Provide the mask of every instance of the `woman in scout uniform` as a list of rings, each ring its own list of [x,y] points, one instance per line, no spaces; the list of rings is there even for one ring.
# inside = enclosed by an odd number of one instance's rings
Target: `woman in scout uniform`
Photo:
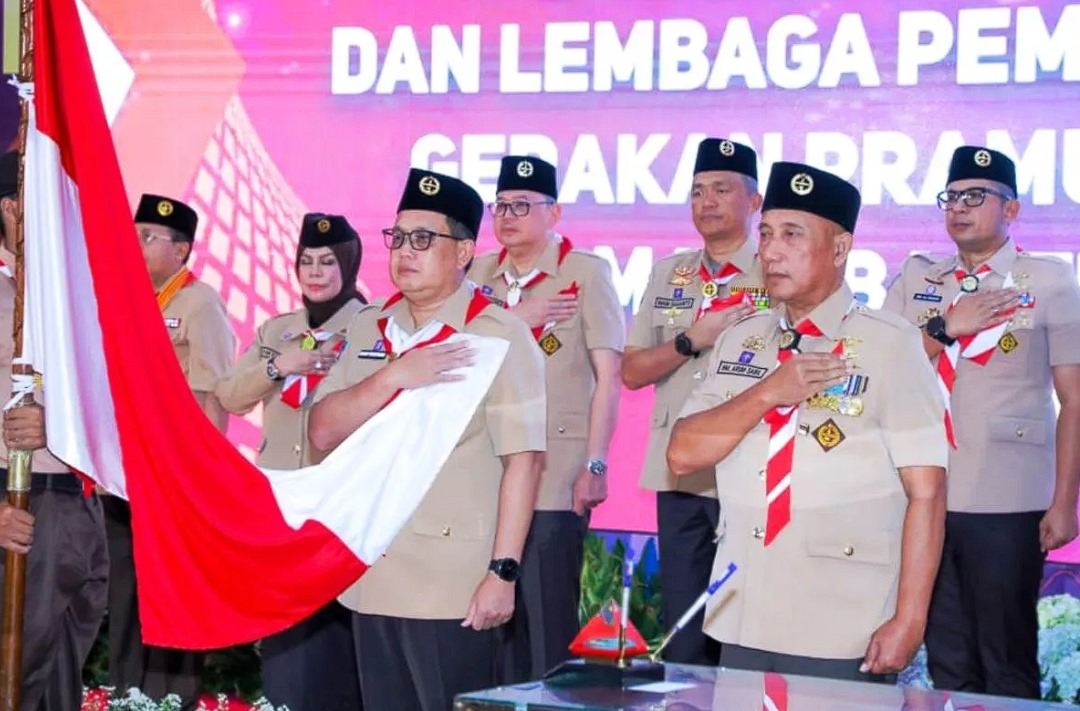
[[[269,319],[258,328],[254,340],[216,390],[223,407],[234,414],[246,414],[263,403],[263,436],[257,459],[260,467],[283,470],[299,468],[311,463],[307,443],[307,416],[312,394],[344,346],[343,331],[353,316],[367,302],[355,287],[363,249],[357,233],[344,217],[317,213],[304,216],[295,261],[296,274],[303,297],[303,308]],[[309,619],[262,642],[263,691],[273,705],[286,705],[292,711],[333,711],[359,708],[360,704],[355,664],[340,661],[354,657],[349,614],[335,601]]]

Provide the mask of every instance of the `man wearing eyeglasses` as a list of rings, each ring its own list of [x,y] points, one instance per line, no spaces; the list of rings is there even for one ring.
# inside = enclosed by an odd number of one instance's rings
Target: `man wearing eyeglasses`
[[[954,151],[946,189],[937,198],[958,253],[938,262],[920,254],[909,258],[888,292],[885,307],[922,326],[925,349],[935,366],[940,387],[948,403],[946,422],[950,443],[946,537],[926,632],[929,670],[936,688],[1040,699],[1037,603],[1046,553],[1068,543],[1077,536],[1077,489],[1080,478],[1080,290],[1071,267],[1055,258],[1036,256],[1022,250],[1010,237],[1010,228],[1019,215],[1014,162],[1001,153],[981,146],[965,146]],[[1062,406],[1056,418],[1051,396],[1055,389]]]
[[[146,263],[167,331],[188,384],[207,416],[224,432],[227,426],[227,414],[213,395],[218,381],[230,368],[236,348],[236,337],[217,290],[198,280],[186,267],[193,249],[198,217],[190,206],[166,196],[146,194],[141,197],[134,219]],[[109,542],[110,570],[109,603],[109,644],[110,684],[121,692],[134,686],[155,699],[171,693],[178,694],[185,708],[193,707],[202,690],[203,653],[143,646],[138,613],[132,543],[130,507],[126,501],[110,495],[102,496]],[[187,397],[182,392],[172,397]]]
[[[621,386],[618,373],[625,342],[625,316],[612,282],[610,265],[590,252],[574,249],[570,239],[555,230],[561,216],[555,166],[534,156],[504,156],[497,184],[497,201],[489,206],[495,220],[495,235],[502,248],[479,257],[468,274],[484,293],[498,300],[529,325],[540,351],[544,354],[548,403],[546,464],[522,561],[522,572],[518,587],[521,603],[516,607],[514,619],[502,630],[501,683],[517,683],[539,678],[569,656],[568,648],[579,629],[580,574],[589,512],[607,497],[607,456],[616,423]]]
[[[493,686],[496,648],[494,629],[510,620],[515,606],[515,584],[532,515],[546,441],[542,356],[524,323],[487,299],[464,280],[483,215],[483,203],[475,190],[456,178],[413,168],[401,197],[395,227],[383,230],[390,256],[390,275],[398,293],[357,313],[347,327],[347,347],[317,391],[309,422],[309,439],[316,450],[328,453],[406,389],[422,396],[427,385],[468,378],[475,353],[467,342],[445,341],[458,332],[508,341],[508,350],[492,383],[474,410],[433,413],[433,418],[464,423],[464,432],[442,465],[432,464],[427,450],[408,453],[420,466],[438,466],[433,484],[386,554],[339,599],[351,610],[364,708],[392,711],[446,711],[457,693]]]
[[[750,302],[763,307],[768,304],[755,241],[748,236],[752,219],[762,202],[757,183],[757,155],[753,149],[726,139],[708,138],[700,144],[695,164],[691,196],[691,216],[704,244],[697,249],[668,256],[655,264],[629,335],[627,351],[622,367],[622,382],[632,390],[655,385],[655,398],[648,447],[639,486],[657,492],[657,522],[664,625],[670,629],[708,585],[715,552],[720,513],[712,469],[677,478],[669,471],[665,458],[672,425],[694,386],[706,376],[707,355],[723,329],[755,311]],[[673,639],[664,654],[667,661],[714,666],[719,658],[719,646],[703,632],[701,614]]]

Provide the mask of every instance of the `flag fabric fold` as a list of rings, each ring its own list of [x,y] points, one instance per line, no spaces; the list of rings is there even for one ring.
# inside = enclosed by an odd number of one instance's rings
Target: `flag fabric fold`
[[[411,516],[456,440],[444,433],[440,447],[425,449],[427,460],[379,449],[379,442],[415,450],[416,434],[401,431],[435,403],[481,402],[506,353],[498,342],[480,345],[481,357],[465,379],[435,393],[407,393],[351,436],[325,466],[297,472],[263,472],[246,460],[204,415],[184,379],[158,309],[134,231],[132,217],[74,0],[38,0],[34,5],[34,84],[25,160],[26,291],[24,356],[43,377],[48,446],[60,459],[131,504],[140,617],[146,644],[189,649],[219,648],[257,639],[295,624],[329,602],[362,575]]]

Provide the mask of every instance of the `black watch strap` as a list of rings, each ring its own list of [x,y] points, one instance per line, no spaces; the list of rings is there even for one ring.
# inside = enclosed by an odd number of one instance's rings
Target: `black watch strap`
[[[520,565],[518,561],[512,558],[501,558],[490,561],[489,570],[502,580],[506,582],[516,582],[520,577]]]
[[[685,357],[691,358],[695,358],[699,357],[701,352],[694,350],[692,342],[687,334],[684,332],[677,335],[674,341],[674,345],[677,352]]]
[[[931,318],[926,322],[925,329],[928,336],[948,347],[955,343],[956,339],[950,337],[947,333],[945,319],[939,315]]]

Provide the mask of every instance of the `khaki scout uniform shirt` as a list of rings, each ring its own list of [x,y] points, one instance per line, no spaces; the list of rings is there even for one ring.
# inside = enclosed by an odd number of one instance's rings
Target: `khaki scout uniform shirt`
[[[231,367],[236,349],[236,338],[220,296],[213,288],[201,281],[194,281],[176,294],[163,311],[164,322],[188,384],[194,392],[214,393],[218,381]]]
[[[1033,308],[1018,309],[989,361],[983,366],[960,357],[950,403],[957,449],[949,452],[948,507],[949,511],[988,513],[1043,511],[1048,507],[1054,491],[1056,466],[1056,417],[1052,400],[1052,367],[1080,363],[1080,293],[1075,272],[1061,260],[1018,252],[1011,239],[986,263],[993,269],[982,280],[978,291],[1002,288],[1006,275],[1011,272],[1016,285],[1036,297]],[[960,289],[953,271],[964,266],[956,255],[936,263],[924,256],[910,257],[887,293],[884,308],[922,326],[931,316],[944,312]]]
[[[628,347],[643,349],[654,347],[671,340],[691,326],[701,304],[703,283],[699,271],[706,257],[703,249],[670,255],[655,264],[637,314],[633,320],[627,343]],[[704,349],[698,359],[689,359],[675,371],[655,384],[655,398],[647,450],[639,485],[643,489],[655,491],[678,491],[711,497],[716,497],[713,472],[707,470],[683,477],[675,477],[666,466],[666,451],[673,423],[691,391],[705,376],[709,349]],[[730,261],[742,271],[722,288],[715,298],[723,298],[735,291],[749,289],[758,296],[765,294],[755,243],[748,238]]]
[[[504,361],[487,395],[474,413],[461,438],[411,519],[406,523],[385,554],[365,575],[339,598],[343,605],[360,613],[417,619],[463,619],[475,590],[487,572],[492,553],[503,467],[500,457],[523,452],[545,451],[546,398],[543,387],[543,356],[524,323],[492,303],[467,325],[463,322],[474,291],[463,283],[433,318],[461,332],[505,339],[510,345]],[[354,316],[347,329],[348,346],[316,392],[316,401],[363,380],[387,365],[385,360],[368,357],[382,337],[376,323],[384,314],[378,306],[367,306]],[[415,332],[406,300],[402,299],[387,311],[403,329]],[[447,418],[461,413],[446,413]]]
[[[13,356],[14,356],[13,329],[15,286],[14,280],[0,275],[0,380],[0,393],[3,399],[1,406],[11,399],[13,389],[11,377]],[[34,450],[30,469],[34,473],[66,473],[70,469],[45,449]],[[0,467],[7,468],[8,452],[1,436],[0,439]],[[37,388],[33,399],[39,404],[44,402],[41,388]]]
[[[719,578],[733,561],[739,569],[707,605],[704,630],[718,641],[779,653],[829,659],[855,659],[864,654],[872,632],[894,614],[901,561],[901,530],[908,502],[897,470],[903,467],[945,466],[947,458],[943,403],[916,329],[895,315],[855,306],[851,291],[844,285],[808,316],[825,336],[801,339],[802,352],[831,352],[837,340],[845,341],[845,353],[867,380],[860,415],[842,415],[827,402],[811,407],[815,397],[799,406],[791,483],[791,520],[767,549],[763,544],[766,510],[765,470],[768,457],[769,425],[760,422],[714,471],[725,522],[712,575]],[[709,363],[710,375],[688,400],[683,415],[710,409],[756,384],[777,367],[782,308],[756,314],[733,325],[718,340]]]
[[[608,349],[621,353],[625,345],[625,316],[612,282],[610,266],[602,259],[588,252],[573,250],[567,254],[562,264],[558,264],[559,242],[552,239],[535,266],[549,276],[525,290],[521,300],[552,297],[577,283],[579,310],[573,318],[556,324],[541,334],[538,343],[545,357],[548,407],[546,468],[537,497],[536,510],[571,510],[573,503],[573,485],[586,466],[590,408],[596,380],[589,354],[591,350]],[[508,258],[499,262],[499,251],[478,257],[468,275],[500,303],[505,301],[508,289],[503,274],[508,271],[517,278]]]
[[[293,408],[280,399],[285,380],[274,382],[267,375],[267,363],[271,358],[300,350],[304,334],[310,329],[307,310],[303,308],[268,319],[257,330],[255,339],[236,364],[218,385],[216,394],[222,406],[234,414],[247,414],[261,402],[263,406],[262,416],[263,434],[258,453],[258,465],[266,468],[284,470],[296,469],[310,464],[307,430],[309,407]],[[364,306],[358,299],[346,303],[317,329],[342,334],[351,320]]]

